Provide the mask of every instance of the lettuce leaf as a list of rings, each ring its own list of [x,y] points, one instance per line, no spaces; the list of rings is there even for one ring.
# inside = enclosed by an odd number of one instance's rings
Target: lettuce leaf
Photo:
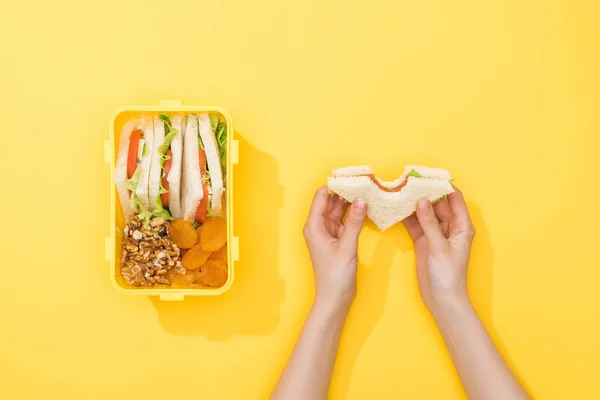
[[[132,196],[131,202],[136,208],[137,206],[138,213],[138,217],[142,222],[145,227],[147,227],[153,215],[153,213],[148,210],[142,205],[141,201],[135,193]]]
[[[164,168],[165,162],[170,158],[167,153],[171,145],[173,139],[176,135],[180,133],[177,129],[171,128],[169,124],[167,134],[166,134],[164,143],[158,147],[158,151],[160,156],[160,162],[161,168]]]
[[[226,172],[227,158],[227,127],[225,123],[219,121],[216,131],[215,135],[217,142],[220,158],[222,170],[222,174]]]
[[[138,164],[135,171],[131,178],[126,180],[125,185],[126,188],[132,192],[135,193],[135,191],[139,182],[141,171],[140,165]]]
[[[137,215],[140,219],[144,226],[148,226],[151,218],[159,216],[169,220],[173,219],[168,211],[163,208],[160,195],[156,198],[155,203],[156,208],[154,212],[151,212],[145,208],[136,194],[136,190],[141,174],[141,169],[139,164],[132,177],[126,181],[125,186],[131,193],[130,204],[138,211]],[[165,193],[164,189],[161,183],[161,189],[160,193]]]
[[[216,133],[219,122],[219,116],[214,114],[210,114],[209,116],[211,124],[213,130],[213,134],[217,134]]]
[[[410,169],[412,170],[408,173],[407,177],[410,176],[412,176],[418,178],[422,178],[424,177],[413,169]]]
[[[161,195],[159,194],[155,199],[154,203],[155,209],[150,213],[156,217],[162,217],[169,221],[174,219],[171,215],[168,209],[163,208],[162,204]],[[162,187],[162,183],[161,186],[161,190],[165,190]],[[165,191],[161,193],[167,193],[166,189]]]

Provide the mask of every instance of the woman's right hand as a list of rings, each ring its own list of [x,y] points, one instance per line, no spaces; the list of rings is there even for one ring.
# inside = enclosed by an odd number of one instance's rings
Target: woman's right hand
[[[455,192],[433,204],[426,200],[422,200],[418,203],[416,213],[403,221],[415,245],[417,276],[420,293],[424,302],[434,317],[441,312],[447,303],[468,302],[467,287],[467,271],[469,262],[471,247],[475,232],[474,228],[469,216],[467,206],[461,192],[455,187]]]

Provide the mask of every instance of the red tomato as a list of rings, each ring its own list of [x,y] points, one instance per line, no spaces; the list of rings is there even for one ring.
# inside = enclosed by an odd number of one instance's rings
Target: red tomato
[[[206,219],[207,208],[208,202],[208,187],[207,183],[203,183],[203,189],[204,195],[196,211],[195,219],[200,223],[204,223]]]
[[[164,168],[164,175],[162,179],[162,186],[168,191],[169,189],[169,182],[167,179],[171,169],[172,163],[172,153],[171,149],[169,149],[166,154],[169,158],[166,160]],[[163,208],[164,208],[168,207],[169,201],[168,203],[169,198],[168,193],[169,192],[161,194],[161,199]]]
[[[204,223],[206,217],[208,202],[208,182],[202,181],[203,191],[204,195],[196,211],[195,218],[199,223]],[[199,158],[200,166],[201,178],[207,178],[206,167],[206,156],[205,151],[199,148]]]
[[[130,137],[128,156],[127,163],[127,176],[129,180],[132,177],[137,167],[137,159],[139,143],[141,137],[142,131],[138,129],[133,131]]]

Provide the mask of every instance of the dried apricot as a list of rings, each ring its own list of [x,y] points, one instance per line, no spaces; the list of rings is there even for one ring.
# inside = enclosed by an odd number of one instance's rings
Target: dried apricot
[[[181,249],[188,249],[195,245],[198,239],[197,234],[193,226],[190,222],[180,219],[170,222],[169,229],[169,235],[172,241]]]
[[[209,260],[221,261],[222,262],[227,263],[227,244],[226,244],[217,251],[211,254],[209,258]]]
[[[228,275],[228,271],[226,263],[219,261],[214,260],[210,260],[200,269],[196,282],[197,283],[204,286],[215,287],[220,287],[224,285],[227,281]]]
[[[198,278],[198,274],[194,271],[190,271],[186,270],[185,274],[182,274],[174,267],[168,270],[166,277],[170,281],[172,285],[179,286],[189,286]]]
[[[207,261],[211,253],[204,251],[198,243],[188,250],[182,259],[182,266],[189,270],[194,270],[198,268],[203,266]]]
[[[227,241],[227,225],[225,219],[220,217],[211,217],[206,219],[206,220],[202,227],[200,237],[200,244],[203,250],[210,252],[215,252],[221,248]]]
[[[197,239],[197,243],[200,243],[200,239],[201,235],[202,225],[201,225],[196,229]]]

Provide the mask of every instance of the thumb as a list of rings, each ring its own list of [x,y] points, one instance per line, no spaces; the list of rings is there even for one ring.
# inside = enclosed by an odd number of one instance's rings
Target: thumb
[[[364,200],[358,199],[353,202],[344,223],[344,231],[341,240],[344,245],[350,248],[357,248],[359,235],[365,221],[367,213],[367,205]]]
[[[438,219],[434,211],[432,204],[426,199],[423,199],[418,202],[416,212],[418,221],[425,235],[430,246],[434,249],[439,248],[445,244],[446,239],[440,228]]]

